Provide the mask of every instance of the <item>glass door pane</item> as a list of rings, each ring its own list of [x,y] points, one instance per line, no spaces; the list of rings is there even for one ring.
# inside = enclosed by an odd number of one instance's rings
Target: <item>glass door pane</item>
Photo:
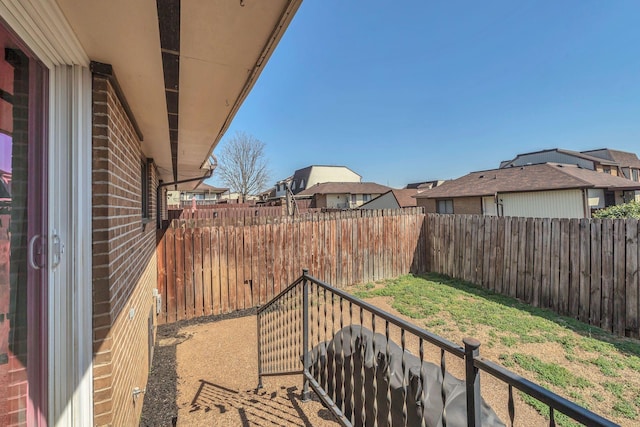
[[[47,73],[45,68],[33,58],[20,42],[0,22],[0,324],[0,425],[46,425],[46,318],[46,198],[45,171],[46,159],[46,95]]]

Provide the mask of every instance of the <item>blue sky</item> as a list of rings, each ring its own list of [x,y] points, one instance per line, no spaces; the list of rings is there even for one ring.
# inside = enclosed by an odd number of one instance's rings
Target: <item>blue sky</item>
[[[558,147],[579,151],[607,147],[640,153],[640,1],[549,0],[545,1],[445,1],[305,0],[217,150],[237,131],[245,131],[265,142],[273,181],[287,177],[297,169],[313,164],[344,164],[363,176],[363,180],[397,187],[423,180],[455,178],[472,171],[495,168],[503,161],[523,152]]]

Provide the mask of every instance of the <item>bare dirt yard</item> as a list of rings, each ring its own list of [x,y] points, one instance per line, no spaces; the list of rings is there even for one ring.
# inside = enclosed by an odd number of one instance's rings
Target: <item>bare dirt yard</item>
[[[256,315],[216,321],[191,323],[184,326],[166,325],[159,328],[153,366],[145,399],[141,426],[325,426],[338,425],[313,394],[311,402],[300,402],[302,379],[300,375],[284,377],[270,377],[263,380],[264,387],[258,390],[256,334]]]

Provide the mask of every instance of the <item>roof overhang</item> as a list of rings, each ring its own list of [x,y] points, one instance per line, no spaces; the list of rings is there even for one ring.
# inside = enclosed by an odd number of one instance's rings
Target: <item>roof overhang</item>
[[[143,152],[158,164],[161,179],[166,182],[201,176],[209,166],[208,159],[257,79],[298,8],[302,0],[191,0],[187,1],[173,0],[57,0],[62,11],[90,60],[111,65],[143,137]],[[200,181],[193,181],[184,188],[194,188]]]

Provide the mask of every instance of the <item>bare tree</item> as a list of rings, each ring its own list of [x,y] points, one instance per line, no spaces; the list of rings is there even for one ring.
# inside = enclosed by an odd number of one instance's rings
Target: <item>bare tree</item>
[[[231,191],[240,193],[244,199],[251,194],[256,194],[264,190],[268,183],[269,177],[269,172],[264,151],[265,144],[256,138],[244,132],[237,132],[234,136],[228,139],[218,156],[219,162],[216,172],[219,176],[222,182],[229,187]]]

